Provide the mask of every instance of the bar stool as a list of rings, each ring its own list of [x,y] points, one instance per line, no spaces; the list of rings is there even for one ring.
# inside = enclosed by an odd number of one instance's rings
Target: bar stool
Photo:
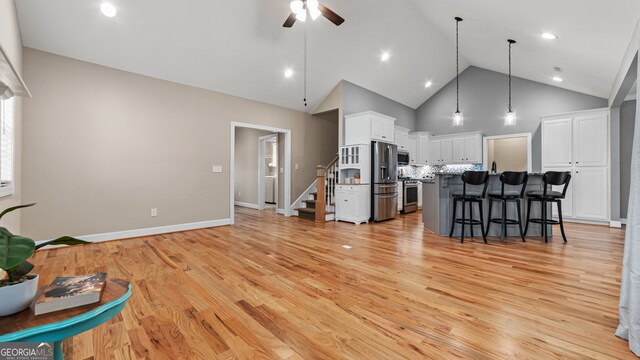
[[[544,174],[542,178],[544,186],[543,190],[533,191],[527,192],[528,201],[527,210],[527,221],[525,229],[526,236],[530,222],[541,224],[542,228],[542,235],[546,244],[548,241],[548,234],[546,225],[559,224],[562,236],[565,244],[567,241],[563,225],[561,202],[565,197],[571,177],[571,172],[561,172],[549,171]],[[530,218],[531,214],[531,205],[533,201],[541,202],[542,208],[542,218]],[[558,220],[548,219],[547,206],[548,202],[556,203],[558,212]],[[550,190],[549,186],[563,186],[562,192]]]
[[[519,225],[520,235],[524,243],[525,239],[522,226],[521,209],[521,200],[524,196],[524,194],[528,180],[528,174],[526,171],[520,172],[513,172],[507,171],[500,174],[501,187],[501,191],[491,191],[488,193],[489,203],[489,217],[485,237],[489,234],[491,223],[496,223],[501,224],[501,233],[500,237],[502,242],[507,234],[507,225]],[[507,206],[509,202],[515,202],[517,209],[517,220],[513,219],[507,219]],[[492,214],[492,206],[494,201],[500,201],[502,205],[501,218],[491,218]],[[521,186],[520,191],[514,190],[505,190],[505,184],[512,186]]]
[[[471,236],[473,237],[473,225],[480,225],[484,242],[487,242],[484,230],[483,213],[483,200],[486,194],[489,176],[488,171],[465,171],[462,175],[463,188],[462,192],[452,192],[453,202],[453,210],[451,228],[449,237],[453,237],[454,228],[456,223],[462,224],[461,231],[461,243],[464,242],[464,226],[469,224]],[[467,191],[467,184],[475,186],[483,185],[483,192],[475,191]],[[473,219],[473,204],[478,203],[480,220]],[[456,218],[457,203],[462,201],[462,218]],[[468,202],[469,206],[469,219],[466,219],[465,206]]]

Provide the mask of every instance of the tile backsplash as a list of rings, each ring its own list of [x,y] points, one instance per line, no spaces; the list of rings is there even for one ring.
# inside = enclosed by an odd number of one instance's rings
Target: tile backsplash
[[[399,176],[418,179],[433,179],[436,173],[453,174],[458,174],[468,170],[482,170],[482,164],[465,164],[463,165],[437,165],[415,166],[412,165],[399,167],[398,172]]]

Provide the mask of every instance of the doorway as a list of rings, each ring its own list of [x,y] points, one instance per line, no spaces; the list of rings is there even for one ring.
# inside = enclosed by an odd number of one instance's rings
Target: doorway
[[[291,130],[268,126],[237,122],[232,122],[230,130],[230,223],[234,225],[234,218],[235,206],[242,206],[259,210],[266,208],[265,201],[271,200],[275,203],[277,212],[285,216],[291,216]],[[267,184],[266,176],[268,172],[275,176],[273,183],[274,194],[267,194],[266,188]],[[276,150],[275,155],[275,163],[272,158],[268,164],[266,156],[268,145],[273,151],[274,141]],[[274,195],[268,199],[267,195]],[[263,160],[263,150],[265,155]]]
[[[278,155],[279,151],[278,134],[275,133],[263,136],[258,138],[259,157],[258,166],[258,207],[260,211],[268,208],[276,208],[278,200],[278,189],[279,185],[278,181],[279,157]]]

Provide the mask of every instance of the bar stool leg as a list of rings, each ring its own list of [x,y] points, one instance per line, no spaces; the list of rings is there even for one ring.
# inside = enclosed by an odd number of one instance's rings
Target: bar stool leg
[[[449,237],[452,237],[453,235],[455,224],[456,218],[457,214],[456,216],[457,199],[454,198],[453,201],[453,212],[452,216],[451,227]]]
[[[469,222],[470,227],[470,231],[471,237],[474,237],[474,233],[473,214],[473,201],[471,201],[468,203],[469,207],[470,223]]]
[[[529,226],[530,223],[531,209],[532,200],[529,197],[527,200],[527,215],[525,228],[524,235],[526,236]]]
[[[484,202],[480,201],[478,203],[480,219],[481,233],[482,231],[483,240],[486,245],[487,241],[487,240],[484,227],[483,207],[483,203]]]
[[[461,236],[461,243],[465,242],[464,241],[465,225],[465,208],[466,202],[463,198],[462,203],[462,217]]]
[[[489,231],[491,224],[492,209],[493,199],[491,198],[489,198],[489,207],[488,212],[489,216],[488,217],[488,222],[486,227],[486,231],[484,234],[485,239],[486,241],[486,236],[488,236]]]
[[[560,200],[556,201],[558,210],[558,212],[559,224],[562,236],[565,243],[567,243],[567,239],[565,233],[563,224],[562,211],[561,202]]]
[[[501,203],[501,215],[502,219],[501,230],[501,234],[500,239],[501,237],[501,242],[504,242],[504,238],[506,234],[506,210],[507,201],[503,199]]]
[[[548,244],[547,224],[547,202],[546,200],[542,200],[542,223],[541,221],[542,229],[542,234],[544,238],[544,242]]]
[[[525,242],[525,237],[523,231],[522,225],[521,210],[521,203],[520,199],[517,199],[516,202],[517,209],[518,223],[520,234],[521,237],[523,242]]]

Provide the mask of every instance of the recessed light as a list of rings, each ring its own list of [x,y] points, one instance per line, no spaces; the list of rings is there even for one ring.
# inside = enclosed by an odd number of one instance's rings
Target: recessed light
[[[554,76],[552,79],[553,81],[558,82],[563,82],[563,79],[562,78],[558,76]]]
[[[346,249],[350,249],[353,247],[349,245],[343,245],[342,247]]]
[[[114,5],[105,2],[101,4],[100,9],[103,14],[104,15],[111,18],[117,15],[117,11]]]
[[[389,60],[390,56],[389,52],[383,52],[381,56],[381,61],[385,62]]]
[[[284,72],[285,79],[286,78],[291,78],[293,75],[293,70],[291,69],[286,69]]]
[[[427,81],[425,84],[425,88],[428,88],[432,86],[432,82],[431,81]]]
[[[550,33],[544,33],[540,36],[542,36],[542,38],[549,40],[554,40],[558,38],[558,36],[554,34]]]

